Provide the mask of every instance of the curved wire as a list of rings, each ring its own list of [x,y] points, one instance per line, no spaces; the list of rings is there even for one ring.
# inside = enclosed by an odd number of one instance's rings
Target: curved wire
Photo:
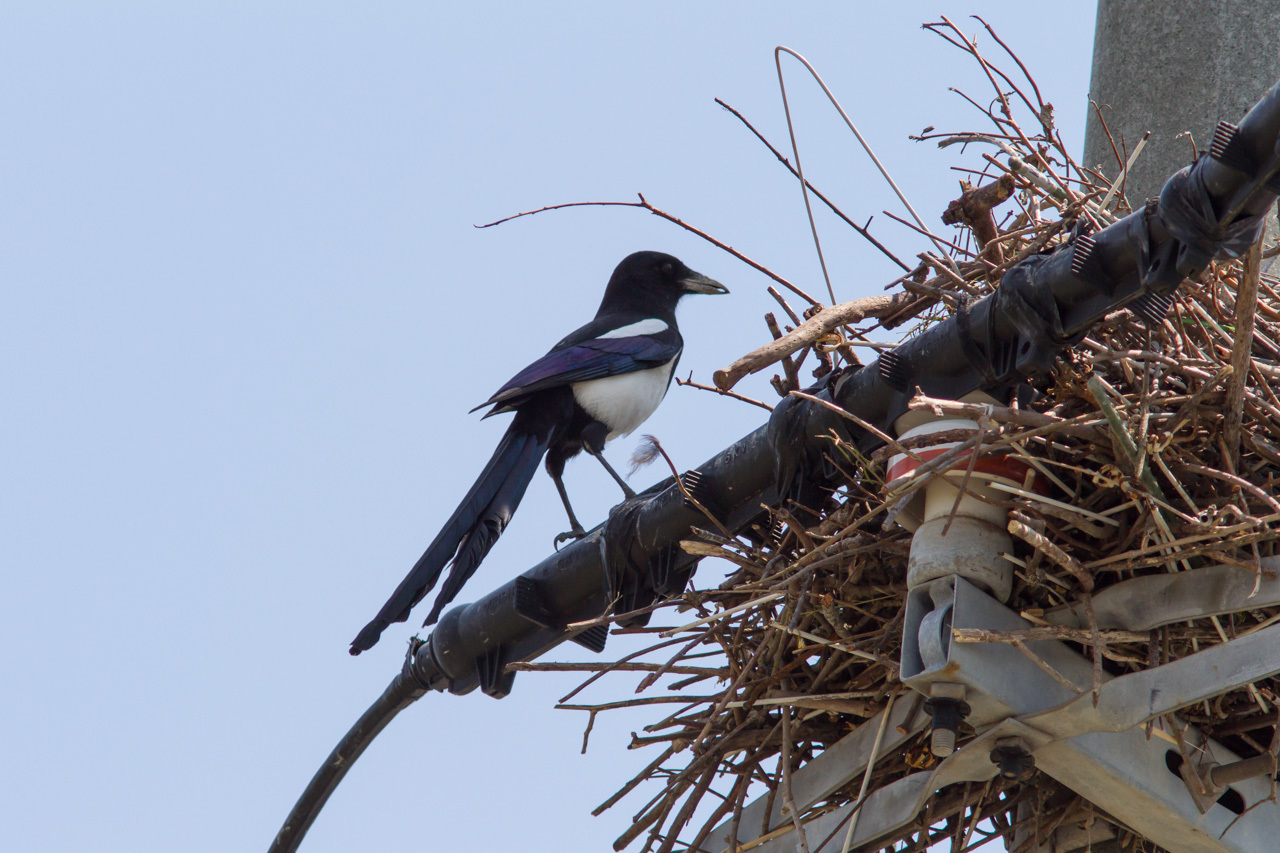
[[[410,668],[407,664],[380,696],[342,738],[316,773],[294,806],[269,848],[269,853],[294,853],[313,822],[349,769],[371,742],[399,712],[421,697],[426,691],[410,672]]]
[[[803,171],[789,106],[781,64],[781,53],[786,52],[794,56],[807,66],[817,79],[817,74],[803,57],[787,48],[779,46],[775,48],[775,63],[797,174],[801,186],[803,198],[815,246],[832,305],[837,303],[817,231],[806,182]],[[818,78],[819,84],[826,90],[825,84]]]
[[[929,237],[944,259],[951,259],[945,247],[931,232],[905,196],[822,78],[807,59],[795,51],[785,46],[776,46],[775,51],[775,60],[796,166],[817,251],[829,292],[834,305],[835,299],[820,243],[802,170],[781,66],[781,54],[785,53],[795,58],[809,71],[898,198],[923,232]]]

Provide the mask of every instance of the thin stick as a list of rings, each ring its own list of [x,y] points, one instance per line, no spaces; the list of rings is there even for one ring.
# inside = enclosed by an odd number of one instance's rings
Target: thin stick
[[[952,636],[955,642],[964,643],[998,643],[1011,644],[1016,641],[1027,642],[1037,642],[1047,640],[1060,640],[1092,645],[1094,641],[1094,633],[1088,630],[1056,625],[1047,625],[1028,628],[1008,630],[1000,630],[977,628],[951,628]],[[1149,632],[1134,632],[1118,630],[1098,630],[1098,637],[1104,642],[1129,643],[1146,643],[1149,639]]]
[[[849,853],[861,810],[861,806],[865,799],[869,786],[872,770],[878,757],[883,738],[897,693],[893,693],[888,697],[870,753],[858,796],[854,805],[848,829],[842,847],[842,853]],[[910,720],[904,721],[909,724]]]
[[[735,606],[689,623],[685,625],[660,632],[659,637],[667,638],[707,623],[723,619],[729,616],[778,599],[784,597],[786,593],[778,592]]]
[[[1034,664],[1060,684],[1077,694],[1084,692],[1067,679],[1046,661],[1034,652],[1022,640],[1014,640],[1010,642]]]
[[[863,237],[870,242],[887,257],[909,273],[911,269],[875,238],[871,235],[869,231],[852,220],[812,184],[806,180],[805,185],[818,199],[825,203],[830,210]],[[794,166],[737,110],[718,97],[715,102],[732,114],[755,135],[794,176],[801,177]]]
[[[779,52],[785,52],[800,61],[814,78],[868,155],[896,195],[925,234],[929,234],[923,221],[889,174],[888,172],[843,108],[817,72],[803,56],[788,48],[780,46],[775,51],[775,59],[780,62]],[[941,252],[942,247],[936,238],[929,235]],[[779,73],[781,78],[780,64]]]
[[[684,387],[692,387],[696,389],[711,392],[757,406],[772,413],[773,407],[761,401],[743,395],[734,391],[701,384],[693,380],[691,372],[690,378],[683,380],[678,377],[675,378],[676,385]]]
[[[1099,207],[1105,210],[1118,189],[1125,183],[1127,176],[1150,136],[1150,131],[1146,131],[1123,166],[1119,176],[1107,193],[1099,203]]]
[[[1073,575],[1087,593],[1094,589],[1093,577],[1084,566],[1041,534],[1015,518],[1011,518],[1007,525],[1008,531],[1034,547]]]
[[[613,671],[624,672],[629,671],[648,672],[662,670],[665,665],[643,662],[614,663],[604,662],[552,662],[518,661],[507,664],[507,669],[511,671],[534,672],[592,672]],[[695,674],[713,676],[721,676],[727,674],[727,669],[686,666],[665,666],[665,672],[676,674]]]
[[[637,208],[645,210],[678,226],[702,238],[777,282],[811,304],[816,305],[821,304],[798,287],[732,247],[712,237],[708,234],[676,217],[650,204],[641,193],[638,193],[639,202],[620,202],[616,201],[594,202],[572,202],[546,206],[514,214],[495,221],[473,227],[480,229],[493,227],[522,217],[535,215],[547,211],[588,206],[604,206]]]
[[[1245,255],[1243,272],[1239,279],[1234,312],[1235,338],[1230,358],[1232,373],[1228,379],[1225,409],[1224,440],[1232,462],[1232,469],[1238,470],[1239,466],[1245,384],[1247,377],[1246,365],[1250,359],[1254,337],[1255,307],[1258,296],[1261,262],[1261,240],[1250,248]]]
[[[792,791],[791,750],[791,707],[783,707],[782,712],[782,752],[780,758],[782,781],[782,791],[784,805],[790,816],[797,833],[797,850],[801,853],[809,853],[809,848],[804,828]]]

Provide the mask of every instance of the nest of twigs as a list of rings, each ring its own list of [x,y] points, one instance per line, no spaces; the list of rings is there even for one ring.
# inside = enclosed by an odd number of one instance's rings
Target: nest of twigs
[[[1215,265],[1194,284],[1180,288],[1175,306],[1158,326],[1120,310],[1101,324],[1058,363],[1037,401],[1025,410],[986,408],[970,441],[982,453],[1011,451],[1035,459],[1048,491],[1007,492],[1017,576],[1009,606],[1037,625],[1046,611],[1133,577],[1221,563],[1258,576],[1280,540],[1280,399],[1272,388],[1280,374],[1280,283],[1260,270],[1278,250],[1257,246],[1244,260]],[[890,518],[908,491],[885,492],[885,461],[896,449],[887,445],[867,459],[833,439],[832,456],[849,475],[815,524],[804,524],[785,506],[775,513],[782,536],[746,535],[733,539],[709,530],[683,546],[696,555],[723,557],[735,568],[721,583],[704,569],[695,579],[709,585],[670,601],[667,626],[618,631],[657,635],[655,644],[618,662],[575,665],[606,672],[644,672],[633,697],[602,705],[564,704],[594,714],[619,706],[652,705],[657,717],[630,744],[660,752],[599,811],[632,794],[635,817],[615,845],[662,851],[703,849],[715,826],[740,818],[744,804],[761,795],[790,802],[790,774],[896,699],[918,701],[897,682],[910,536]],[[1110,182],[1074,161],[1053,126],[1052,112],[1019,61],[1009,76],[979,54],[976,42],[945,21],[928,27],[978,61],[995,89],[991,109],[979,107],[993,127],[980,133],[927,133],[941,145],[965,143],[974,154],[973,185],[945,213],[949,224],[911,272],[892,284],[918,296],[912,311],[920,328],[953,311],[960,298],[988,294],[1014,262],[1062,243],[1081,219],[1102,227],[1129,212]],[[1026,782],[957,786],[938,792],[915,824],[873,848],[920,851],[948,838],[955,853],[1001,838],[1013,850],[1033,850],[1059,825],[1090,819],[1094,807],[1041,774]],[[1142,634],[1045,628],[1095,661],[1095,680],[1157,666],[1280,620],[1280,608],[1182,622]],[[1179,716],[1248,756],[1269,749],[1280,686],[1270,679],[1184,710]],[[811,350],[818,374],[846,366],[884,324],[840,327]],[[867,791],[932,764],[924,733],[867,770]],[[828,798],[792,816],[800,823],[819,810],[855,802],[864,786],[862,773]],[[801,361],[787,358],[774,384],[781,394],[796,391]],[[956,416],[959,404],[918,398],[912,405]],[[1155,849],[1121,825],[1120,850]],[[1117,145],[1116,174],[1130,155]],[[796,326],[802,319],[776,296]]]

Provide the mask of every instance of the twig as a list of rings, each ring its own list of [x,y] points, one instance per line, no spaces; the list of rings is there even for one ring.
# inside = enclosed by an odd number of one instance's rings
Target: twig
[[[973,628],[952,628],[953,639],[960,643],[997,643],[1012,644],[1015,640],[1023,642],[1036,642],[1046,640],[1060,640],[1092,645],[1094,640],[1093,631],[1054,625],[1010,630],[1000,630]],[[1099,630],[1098,639],[1105,642],[1130,643],[1146,643],[1149,638],[1149,632],[1133,632],[1117,630]]]
[[[782,776],[782,790],[784,805],[792,821],[797,833],[797,850],[801,853],[809,853],[809,848],[805,831],[792,791],[791,748],[791,711],[790,707],[783,707],[782,712],[782,729],[783,737],[782,754],[780,759]]]
[[[785,593],[778,592],[729,608],[699,619],[682,626],[663,631],[658,636],[666,638],[693,628],[713,621],[720,620],[740,612],[784,597]]]
[[[878,318],[893,315],[920,298],[910,294],[900,293],[891,295],[877,295],[858,299],[823,309],[789,333],[739,358],[728,367],[714,372],[713,380],[719,389],[726,392],[745,376],[762,370],[785,357],[814,343],[840,326],[873,317]]]
[[[872,771],[879,756],[879,752],[897,693],[890,694],[883,710],[877,733],[870,751],[859,792],[851,811],[850,821],[842,847],[841,853],[849,853],[861,810],[861,805],[865,800],[871,778]],[[906,723],[910,723],[909,718]]]
[[[655,452],[663,458],[672,474],[676,486],[686,501],[704,515],[711,523],[715,525],[726,539],[732,539],[732,534],[716,516],[689,491],[680,472],[657,438],[651,435],[644,435],[642,445],[636,452],[633,458],[633,464],[643,463],[650,452]]]
[[[1067,688],[1074,694],[1080,694],[1081,689],[1066,678],[1046,661],[1034,652],[1022,640],[1012,640],[1011,644],[1016,648],[1034,664],[1060,684]]]
[[[473,226],[479,229],[490,228],[523,217],[554,210],[590,206],[606,206],[639,208],[679,226],[709,242],[782,285],[812,305],[821,304],[801,289],[757,262],[749,258],[739,251],[680,219],[650,204],[641,193],[637,193],[639,202],[602,201],[565,203],[545,206],[511,215],[482,225]]]
[[[993,208],[1010,198],[1015,190],[1012,176],[1004,174],[994,182],[976,188],[968,189],[958,198],[950,202],[942,217],[943,224],[962,224],[971,228],[985,257],[992,262],[999,263],[1003,258],[998,240],[999,234],[992,212]]]
[[[924,222],[907,199],[843,108],[817,72],[803,56],[788,48],[780,46],[775,49],[775,59],[777,64],[780,86],[782,78],[780,60],[780,54],[784,52],[795,58],[808,70],[830,101],[895,194],[921,228],[925,229]],[[938,245],[938,240],[930,235],[931,239]]]
[[[904,263],[875,238],[870,233],[867,229],[857,224],[845,214],[811,183],[805,180],[806,187],[836,215],[863,237],[870,242],[881,252],[905,271],[910,271],[909,267]],[[801,177],[798,172],[784,155],[780,152],[737,110],[718,97],[714,101],[733,115],[756,136],[795,177]]]
[[[507,664],[507,669],[511,671],[532,672],[582,672],[625,671],[648,672],[662,670],[662,665],[644,662],[617,663],[601,662],[552,662],[518,661]],[[720,677],[727,673],[727,669],[686,666],[667,666],[664,671],[676,674],[694,674]]]
[[[1094,584],[1093,578],[1084,566],[1045,537],[1016,518],[1010,518],[1007,527],[1008,531],[1026,542],[1047,556],[1056,563],[1069,571],[1077,580],[1086,592],[1092,591]]]
[[[1250,359],[1254,339],[1255,305],[1257,301],[1261,262],[1261,240],[1246,252],[1237,290],[1234,315],[1235,329],[1235,338],[1230,358],[1232,373],[1228,380],[1225,408],[1224,440],[1231,458],[1233,469],[1238,470],[1247,364]]]
[[[714,393],[754,405],[771,412],[773,407],[761,401],[743,395],[734,391],[701,384],[693,380],[690,373],[690,378],[683,380],[676,376],[675,381],[678,386],[685,386]]]

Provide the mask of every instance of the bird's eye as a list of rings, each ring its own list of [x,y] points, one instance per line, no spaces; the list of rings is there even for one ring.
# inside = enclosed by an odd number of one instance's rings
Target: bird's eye
[[[674,270],[673,264],[669,262],[665,262],[662,267],[662,272],[667,275],[673,274]]]

